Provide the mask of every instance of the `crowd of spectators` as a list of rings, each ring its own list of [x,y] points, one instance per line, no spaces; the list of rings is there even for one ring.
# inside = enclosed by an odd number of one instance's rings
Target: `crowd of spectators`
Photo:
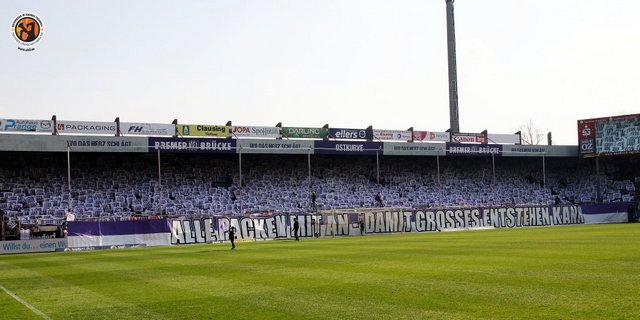
[[[381,157],[378,163],[375,157],[351,156],[311,156],[311,171],[307,156],[287,155],[243,155],[241,173],[237,155],[214,156],[163,154],[159,163],[155,155],[117,154],[71,154],[69,175],[66,154],[26,154],[5,153],[0,155],[0,210],[5,211],[8,218],[26,223],[61,224],[68,208],[79,219],[161,214],[170,216],[187,215],[237,214],[248,212],[299,212],[345,208],[399,207],[404,208],[490,206],[628,202],[635,201],[637,178],[614,161],[603,161],[596,168],[594,159],[562,158],[528,158]]]

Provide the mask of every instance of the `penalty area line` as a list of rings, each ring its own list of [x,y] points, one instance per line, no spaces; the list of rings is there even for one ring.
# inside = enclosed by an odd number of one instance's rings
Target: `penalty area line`
[[[4,287],[4,286],[0,285],[0,289],[1,289],[17,301],[24,305],[34,313],[42,318],[47,320],[51,320],[51,318],[50,318],[42,312],[15,294]]]

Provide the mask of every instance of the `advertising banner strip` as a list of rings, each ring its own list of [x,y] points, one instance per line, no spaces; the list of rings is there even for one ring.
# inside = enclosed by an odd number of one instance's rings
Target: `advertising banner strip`
[[[0,132],[32,132],[53,133],[53,120],[34,120],[12,119],[0,119]]]
[[[446,154],[452,156],[491,156],[493,155],[498,156],[502,156],[502,150],[503,146],[494,144],[481,144],[483,145],[473,144],[447,143],[446,146]]]
[[[172,124],[145,123],[140,123],[120,122],[120,130],[123,135],[135,135],[158,136],[174,136],[176,133],[176,125]]]
[[[422,131],[413,131],[413,140],[418,142],[422,141],[435,142],[450,142],[450,133],[448,132],[444,132]]]
[[[231,126],[231,135],[235,137],[249,137],[272,138],[281,138],[280,127],[268,127],[246,126]]]
[[[231,130],[229,126],[217,125],[205,125],[183,124],[178,124],[177,127],[179,136],[198,136],[219,137],[226,138],[230,137]]]
[[[24,240],[4,241],[0,241],[0,255],[3,254],[31,253],[40,252],[53,252],[57,250],[63,249],[67,247],[67,239],[59,238],[54,238],[52,239],[46,239]]]
[[[281,133],[283,138],[307,138],[322,139],[326,138],[328,134],[328,130],[325,128],[319,128],[297,127],[282,127]]]
[[[383,155],[383,143],[379,142],[364,142],[342,141],[314,141],[315,150],[314,154],[341,154],[364,155]]]
[[[66,121],[60,120],[56,122],[56,129],[59,134],[104,134],[113,135],[117,134],[117,126],[115,122],[93,122],[71,121]]]
[[[308,154],[309,152],[313,153],[314,145],[314,141],[306,140],[271,140],[249,139],[238,139],[237,142],[238,152],[253,154]]]
[[[238,140],[234,139],[223,139],[201,138],[181,138],[149,137],[149,152],[155,152],[158,150],[167,152],[182,153],[236,153],[236,144]]]
[[[363,140],[372,139],[372,132],[369,132],[365,129],[359,129],[337,128],[329,128],[328,138],[338,139],[355,140]]]
[[[408,141],[412,140],[412,131],[394,130],[386,130],[374,129],[373,132],[374,139],[379,140],[387,140],[404,141]]]

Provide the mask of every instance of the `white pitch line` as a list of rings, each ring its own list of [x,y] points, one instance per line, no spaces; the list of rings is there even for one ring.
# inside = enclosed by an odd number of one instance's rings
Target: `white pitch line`
[[[0,289],[1,289],[16,300],[25,306],[37,315],[47,320],[51,320],[51,318],[50,318],[39,310],[34,307],[30,304],[19,297],[12,292],[5,288],[4,286],[0,285]]]

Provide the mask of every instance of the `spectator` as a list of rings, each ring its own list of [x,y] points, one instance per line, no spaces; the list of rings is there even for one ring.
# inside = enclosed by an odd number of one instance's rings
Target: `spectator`
[[[381,192],[378,192],[375,197],[376,205],[377,207],[381,208],[383,205],[382,201],[382,197],[380,193]]]
[[[312,191],[311,194],[311,199],[312,211],[315,212],[317,211],[316,199],[316,195],[315,191]]]

